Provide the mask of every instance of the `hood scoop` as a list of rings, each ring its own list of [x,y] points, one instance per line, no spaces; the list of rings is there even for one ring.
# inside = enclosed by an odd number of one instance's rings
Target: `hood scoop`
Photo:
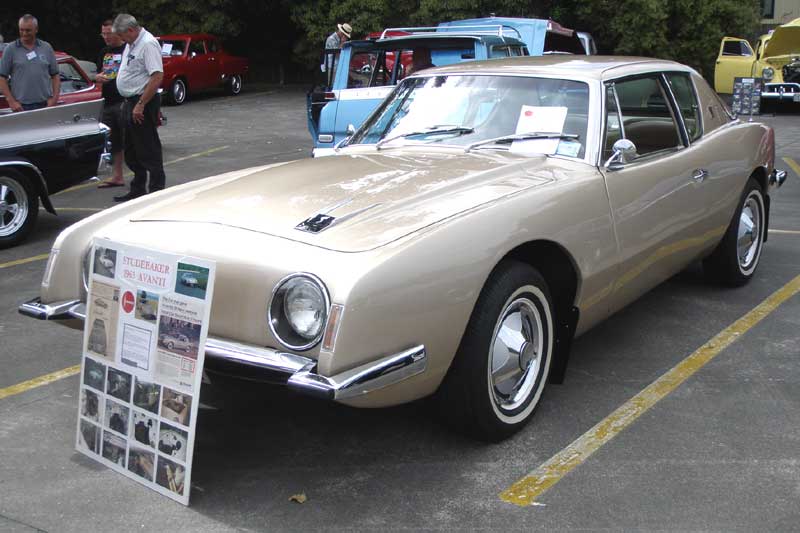
[[[353,198],[348,199],[328,207],[324,208],[295,226],[296,230],[317,234],[339,223],[344,222],[353,218],[360,214],[380,205],[379,203],[372,204],[337,217],[330,214],[335,210],[351,203]]]

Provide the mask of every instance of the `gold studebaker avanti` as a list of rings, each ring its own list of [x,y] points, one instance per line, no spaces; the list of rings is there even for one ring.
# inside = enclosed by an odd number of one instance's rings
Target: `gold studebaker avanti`
[[[448,422],[483,439],[495,440],[510,436],[531,418],[547,382],[562,380],[572,339],[700,258],[713,281],[741,286],[753,276],[767,232],[770,194],[787,176],[774,168],[774,133],[767,125],[738,121],[696,71],[676,63],[643,58],[552,56],[471,62],[428,70],[406,79],[332,157],[302,160],[228,173],[169,189],[94,215],[65,230],[55,241],[39,298],[20,307],[24,314],[79,325],[84,313],[88,252],[95,237],[216,261],[217,269],[206,354],[206,368],[277,380],[294,389],[360,407],[389,406],[435,394]]]

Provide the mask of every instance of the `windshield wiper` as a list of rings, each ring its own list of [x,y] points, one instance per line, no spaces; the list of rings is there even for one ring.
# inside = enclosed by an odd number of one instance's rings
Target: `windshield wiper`
[[[459,126],[441,125],[433,126],[423,130],[408,132],[384,139],[381,140],[376,143],[376,149],[380,150],[381,146],[395,140],[412,136],[421,135],[457,134],[462,135],[475,132],[473,128]]]
[[[579,139],[579,134],[566,134],[558,132],[527,132],[523,133],[502,136],[475,142],[465,147],[465,154],[476,148],[484,145],[509,143],[518,140],[543,139]]]

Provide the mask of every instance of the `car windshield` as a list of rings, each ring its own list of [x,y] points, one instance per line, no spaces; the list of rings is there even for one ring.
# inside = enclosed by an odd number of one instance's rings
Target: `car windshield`
[[[487,150],[505,150],[521,153],[555,154],[580,158],[584,157],[589,103],[589,84],[573,80],[527,77],[479,75],[441,75],[404,80],[346,144],[375,144],[379,149],[422,144],[458,146],[468,151]]]
[[[184,53],[186,45],[186,41],[182,40],[169,40],[159,39],[161,46],[161,50],[162,56],[182,56]]]

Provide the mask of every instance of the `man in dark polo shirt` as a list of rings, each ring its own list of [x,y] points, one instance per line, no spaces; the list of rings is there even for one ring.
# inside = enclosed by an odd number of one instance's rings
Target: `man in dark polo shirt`
[[[98,72],[94,80],[101,85],[104,104],[102,122],[110,128],[110,136],[112,157],[113,173],[111,177],[100,184],[98,188],[120,187],[125,185],[123,177],[123,143],[124,123],[122,119],[122,106],[123,98],[116,87],[116,80],[125,45],[124,41],[112,30],[113,21],[109,19],[103,22],[101,26],[101,35],[106,45],[101,52],[97,64]]]
[[[33,110],[56,105],[60,91],[60,80],[58,66],[54,51],[50,44],[37,38],[38,22],[34,16],[27,14],[19,18],[18,25],[20,38],[5,47],[0,64],[0,91],[5,97],[11,110],[15,112]]]
[[[165,188],[165,176],[163,168],[162,148],[157,130],[160,103],[157,91],[163,79],[163,67],[160,44],[151,33],[139,25],[133,16],[122,13],[115,18],[112,29],[126,44],[117,77],[117,89],[124,98],[123,111],[125,126],[125,162],[134,174],[128,194],[113,197],[115,201],[127,201]]]

